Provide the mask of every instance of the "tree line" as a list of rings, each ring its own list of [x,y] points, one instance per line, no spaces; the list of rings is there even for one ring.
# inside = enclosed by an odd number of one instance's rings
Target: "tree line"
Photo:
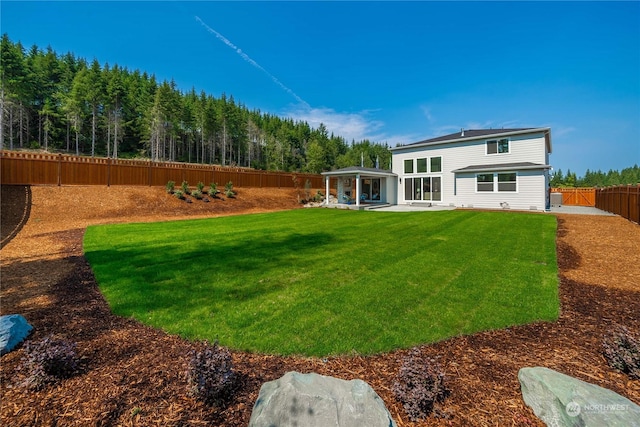
[[[296,171],[314,173],[350,166],[390,168],[391,155],[388,145],[365,140],[348,142],[342,137],[329,132],[323,124],[313,129],[307,122],[284,118],[247,107],[224,93],[217,98],[202,91],[181,91],[173,80],[158,82],[153,74],[138,70],[77,58],[71,52],[60,56],[50,46],[43,50],[34,44],[28,51],[18,42],[13,43],[5,32],[0,42],[0,146],[5,149],[40,149],[114,158],[148,158],[155,161],[173,161],[247,167],[268,170]]]
[[[602,187],[633,184],[632,185],[640,184],[640,168],[637,164],[632,167],[626,168],[621,171],[615,170],[610,170],[605,173],[600,170],[596,171],[591,171],[588,169],[583,177],[577,177],[576,173],[568,169],[565,175],[560,168],[554,173],[550,182],[552,187],[556,188],[563,187]]]

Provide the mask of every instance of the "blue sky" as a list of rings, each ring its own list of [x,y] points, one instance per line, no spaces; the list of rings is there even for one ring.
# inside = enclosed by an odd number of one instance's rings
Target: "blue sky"
[[[1,31],[25,46],[51,47],[60,54],[72,51],[76,56],[149,72],[161,80],[174,78],[180,90],[201,89],[217,97],[225,92],[252,109],[309,122],[314,128],[322,121],[331,132],[357,141],[365,139],[391,144],[409,143],[465,129],[551,126],[553,147],[551,162],[555,169],[571,170],[582,176],[587,169],[608,171],[640,164],[640,2],[479,2],[214,2],[128,1],[16,2],[3,0],[0,4]]]

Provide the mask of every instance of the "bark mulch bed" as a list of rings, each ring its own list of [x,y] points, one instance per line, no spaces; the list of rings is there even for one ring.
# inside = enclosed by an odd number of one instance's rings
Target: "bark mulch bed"
[[[36,392],[20,387],[22,348],[2,356],[0,424],[7,426],[64,425],[183,426],[211,425],[246,426],[261,384],[293,370],[367,381],[381,396],[399,426],[543,426],[521,399],[517,370],[527,366],[545,366],[610,389],[640,404],[640,382],[610,369],[601,353],[602,338],[616,325],[624,325],[634,332],[640,329],[640,227],[619,217],[558,215],[557,249],[560,272],[561,315],[557,322],[532,324],[453,338],[419,348],[421,352],[437,360],[446,371],[451,395],[439,408],[449,418],[431,418],[411,423],[390,389],[407,350],[367,357],[355,355],[328,359],[271,356],[232,351],[233,361],[243,380],[243,387],[225,408],[211,408],[187,396],[185,372],[188,352],[199,345],[111,314],[82,255],[82,236],[87,225],[100,223],[167,220],[260,212],[300,207],[295,190],[277,189],[238,189],[238,198],[188,204],[166,195],[163,189],[155,188],[2,186],[1,314],[22,313],[35,328],[30,339],[36,340],[53,333],[77,343],[82,360],[82,373]]]

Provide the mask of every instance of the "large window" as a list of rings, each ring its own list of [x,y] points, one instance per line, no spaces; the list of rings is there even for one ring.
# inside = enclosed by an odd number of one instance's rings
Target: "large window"
[[[413,173],[413,159],[406,159],[408,160],[404,160],[404,173],[406,174]]]
[[[486,143],[486,154],[502,154],[509,153],[509,139],[507,138],[496,140],[488,140]]]
[[[477,192],[494,192],[496,188],[498,192],[517,192],[517,174],[514,172],[507,172],[505,173],[493,173],[477,174],[476,177]]]

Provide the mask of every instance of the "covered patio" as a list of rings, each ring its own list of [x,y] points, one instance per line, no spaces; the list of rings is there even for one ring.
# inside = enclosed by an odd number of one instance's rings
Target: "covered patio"
[[[336,187],[337,204],[352,207],[358,209],[365,206],[396,204],[396,185],[397,175],[389,171],[374,168],[356,167],[354,166],[328,172],[323,172],[326,195],[330,194],[332,178],[336,180]],[[329,197],[325,197],[325,205],[330,206]]]

